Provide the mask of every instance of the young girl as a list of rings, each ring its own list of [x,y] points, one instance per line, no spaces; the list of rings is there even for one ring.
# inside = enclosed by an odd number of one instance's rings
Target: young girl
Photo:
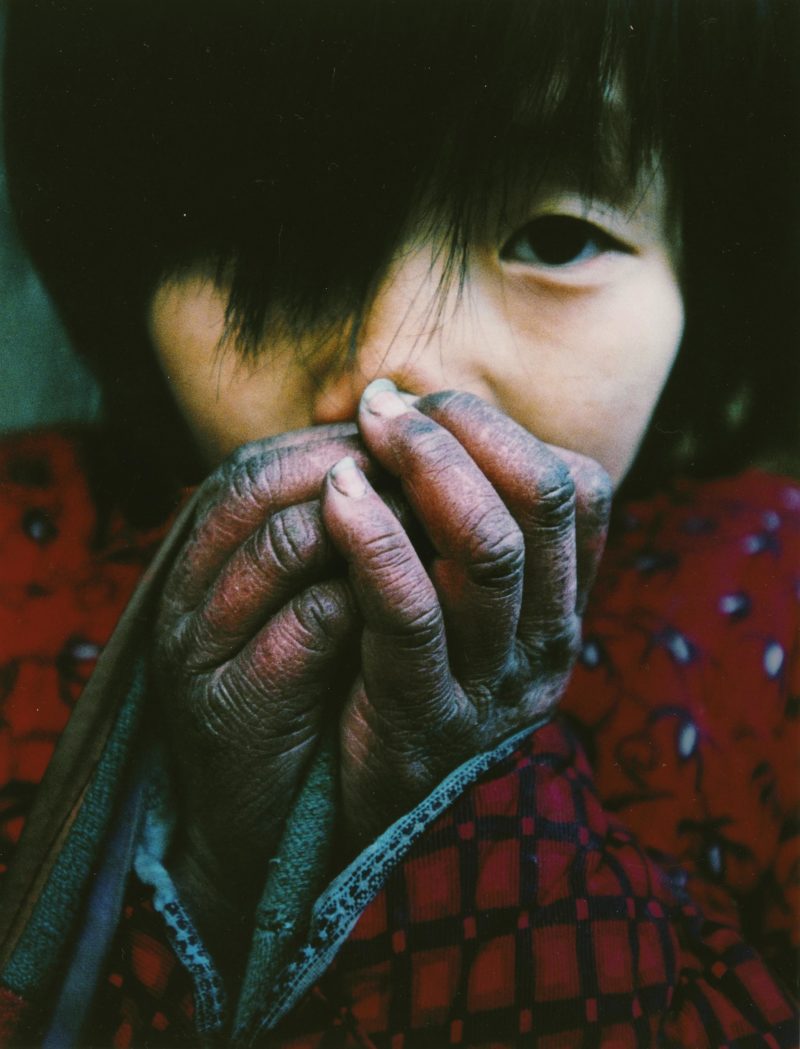
[[[793,258],[791,112],[796,21],[791,5],[513,2],[307,3],[301,0],[100,4],[11,3],[5,93],[8,166],[20,227],[77,345],[104,385],[106,414],[100,435],[27,435],[5,448],[7,654],[7,852],[26,828],[3,885],[3,1022],[11,1044],[373,1046],[796,1045],[793,980],[800,490],[789,478],[739,470],[797,440],[797,377],[786,269]],[[165,541],[69,721],[29,815],[29,799],[92,663],[181,492],[213,469]]]

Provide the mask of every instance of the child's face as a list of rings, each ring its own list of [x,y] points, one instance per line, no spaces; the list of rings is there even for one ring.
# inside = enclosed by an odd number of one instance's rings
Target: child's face
[[[218,349],[224,321],[224,298],[206,278],[188,278],[162,285],[151,303],[151,329],[158,356],[184,414],[210,464],[217,462],[245,442],[318,423],[353,419],[362,389],[380,375],[416,395],[450,387],[473,392],[499,407],[545,442],[587,454],[601,463],[616,483],[621,480],[635,455],[677,351],[682,334],[683,310],[676,272],[676,239],[666,220],[663,182],[657,177],[632,205],[591,202],[560,188],[544,191],[497,243],[473,251],[461,295],[451,292],[441,307],[437,299],[441,269],[434,256],[436,245],[408,242],[398,254],[364,323],[352,365],[342,368],[341,357],[315,345],[313,333],[300,349],[284,340],[267,340],[258,363],[244,362],[232,348]]]

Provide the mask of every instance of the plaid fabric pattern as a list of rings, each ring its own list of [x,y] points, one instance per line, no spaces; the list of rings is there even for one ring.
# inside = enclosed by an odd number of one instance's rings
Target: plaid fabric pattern
[[[88,1044],[122,1049],[144,1046],[161,1049],[177,1049],[197,1045],[195,1028],[192,980],[169,946],[162,919],[154,910],[149,900],[150,892],[133,879],[128,901],[110,952],[107,974],[97,994],[91,1028],[87,1033]]]
[[[539,730],[513,757],[463,795],[410,852],[366,910],[329,972],[264,1045],[293,1049],[340,1046],[382,1049],[435,1049],[442,1046],[501,1047],[528,1045],[548,1049],[576,1046],[641,1047],[656,1045],[716,1049],[790,1049],[798,1044],[797,1010],[738,928],[723,915],[704,915],[692,899],[704,886],[683,868],[640,847],[622,823],[605,811],[595,790],[591,770],[578,744],[563,722]],[[163,946],[163,934],[141,888],[116,937],[117,960],[98,1002],[97,1045],[192,1046],[191,982]]]
[[[795,1046],[797,1032],[795,1010],[737,929],[704,919],[688,895],[685,872],[657,864],[600,805],[586,760],[563,725],[554,724],[537,732],[511,762],[463,796],[408,856],[367,910],[320,986],[267,1044],[297,1049],[321,1045],[370,1045],[383,1049],[532,1045],[544,1049],[592,1045],[636,1048],[658,1044],[699,1047]],[[337,1028],[339,1041],[330,1041],[324,1032]]]

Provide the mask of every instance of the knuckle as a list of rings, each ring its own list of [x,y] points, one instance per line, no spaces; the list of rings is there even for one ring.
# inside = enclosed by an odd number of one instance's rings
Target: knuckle
[[[221,678],[213,687],[205,689],[195,696],[192,701],[186,704],[182,719],[194,738],[209,739],[224,739],[230,731],[231,714],[237,709],[237,703],[226,681]]]
[[[317,653],[325,653],[341,639],[343,625],[349,621],[351,608],[344,588],[331,587],[312,587],[293,600],[293,615],[299,631],[299,642],[304,649]]]
[[[432,469],[444,468],[450,464],[455,439],[435,421],[419,413],[413,413],[404,417],[405,424],[401,438],[402,443],[408,451],[420,458],[424,458]]]
[[[538,476],[536,488],[534,511],[537,519],[548,526],[557,528],[571,522],[575,509],[576,491],[574,482],[569,470],[565,465],[554,461]]]
[[[476,536],[477,545],[474,551],[472,568],[474,573],[493,579],[512,579],[521,576],[525,558],[525,546],[523,533],[517,524],[503,507],[493,507],[483,512],[476,522],[468,522],[467,526],[472,535]]]
[[[397,529],[393,527],[384,528],[362,539],[359,553],[368,564],[380,566],[381,572],[390,574],[401,573],[410,563],[412,551],[404,535]]]
[[[156,666],[161,678],[173,681],[199,675],[214,667],[217,655],[202,619],[198,614],[187,613],[174,623],[168,631],[162,631],[156,648]]]
[[[256,492],[264,487],[264,472],[259,460],[247,458],[231,469],[228,478],[226,496],[247,507],[256,502]]]
[[[435,413],[450,412],[458,412],[465,409],[471,410],[480,405],[484,404],[479,397],[469,392],[451,389],[434,392],[423,397],[418,404],[422,409]]]
[[[272,562],[283,574],[290,575],[305,564],[312,535],[306,516],[296,507],[291,507],[283,511],[271,515],[264,526],[258,530],[254,538],[255,556],[258,563]]]
[[[222,506],[232,501],[249,503],[252,499],[259,471],[258,466],[263,460],[255,456],[239,457],[235,453],[214,470],[202,485],[203,493],[200,501],[198,517],[202,520],[212,514]]]
[[[404,623],[406,637],[412,640],[415,647],[424,648],[438,642],[441,633],[442,623],[440,610],[426,602],[418,601],[415,608],[407,613]]]
[[[415,550],[402,533],[386,531],[365,539],[360,551],[366,571],[361,577],[359,588],[362,600],[373,607],[375,592],[380,595],[378,603],[381,610],[377,614],[382,622],[382,626],[376,626],[380,633],[403,645],[407,649],[415,650],[438,644],[442,629],[441,611],[429,578],[419,564]]]
[[[245,513],[253,509],[265,511],[276,502],[284,483],[287,468],[286,451],[279,448],[260,455],[251,455],[229,466],[226,486],[222,498],[226,501],[240,506]]]
[[[582,490],[584,502],[594,518],[599,521],[606,521],[610,514],[614,491],[612,482],[606,471],[598,463],[592,463],[591,467],[587,469],[585,478],[582,478]]]
[[[370,632],[378,634],[404,653],[417,655],[437,652],[441,642],[443,626],[439,607],[429,601],[420,592],[411,592],[407,597],[402,608],[380,625],[374,624],[370,627]]]
[[[227,466],[229,470],[240,467],[249,461],[254,462],[263,461],[265,455],[269,453],[265,445],[264,439],[257,439],[240,446],[231,453],[223,466]]]

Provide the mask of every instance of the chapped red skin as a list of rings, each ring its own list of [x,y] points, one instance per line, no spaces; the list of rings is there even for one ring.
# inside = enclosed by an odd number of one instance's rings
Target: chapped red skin
[[[436,393],[383,417],[362,406],[355,426],[320,427],[248,445],[217,470],[205,486],[203,512],[165,588],[155,642],[157,676],[172,735],[182,791],[182,825],[177,857],[199,897],[217,895],[224,884],[231,900],[254,894],[324,724],[339,723],[343,813],[351,848],[356,849],[431,790],[449,769],[551,709],[559,699],[576,656],[582,612],[605,539],[611,488],[603,469],[585,457],[543,444],[497,409],[470,394]],[[364,486],[360,497],[343,494],[330,470],[344,455],[353,457]],[[402,491],[402,497],[386,498],[387,487]]]

